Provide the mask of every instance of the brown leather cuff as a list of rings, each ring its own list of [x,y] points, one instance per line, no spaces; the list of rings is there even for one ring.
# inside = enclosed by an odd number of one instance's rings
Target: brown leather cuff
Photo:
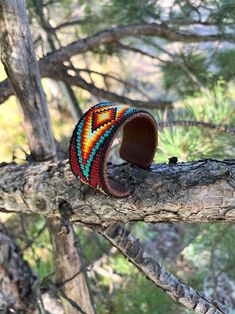
[[[120,157],[129,162],[137,165],[143,168],[148,168],[153,160],[157,144],[157,125],[155,119],[146,111],[125,106],[105,102],[94,106],[85,113],[76,126],[71,139],[70,148],[70,162],[71,168],[76,177],[80,179],[84,183],[88,184],[106,194],[117,197],[124,197],[129,195],[131,191],[118,182],[107,178],[107,160],[113,141],[120,130],[123,129],[123,136],[120,151]]]

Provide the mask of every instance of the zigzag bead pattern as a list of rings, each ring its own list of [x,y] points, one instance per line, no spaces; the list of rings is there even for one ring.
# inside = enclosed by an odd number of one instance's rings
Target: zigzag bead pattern
[[[104,170],[106,170],[106,154],[110,144],[115,136],[115,134],[122,124],[132,116],[137,113],[146,112],[142,110],[133,108],[126,105],[117,105],[110,102],[104,102],[94,106],[87,111],[77,124],[72,135],[70,143],[69,156],[71,169],[75,176],[83,182],[108,195],[114,195],[107,186],[107,178],[105,178]]]

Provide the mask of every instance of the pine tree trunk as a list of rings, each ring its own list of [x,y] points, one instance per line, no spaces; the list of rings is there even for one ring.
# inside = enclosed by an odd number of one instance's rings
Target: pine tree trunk
[[[38,65],[36,59],[25,6],[24,0],[2,0],[0,4],[0,11],[2,35],[2,45],[3,49],[2,56],[2,60],[19,102],[23,113],[24,121],[24,127],[33,159],[37,161],[56,160],[56,151],[52,133],[50,120],[45,95],[42,88]],[[74,237],[73,232],[62,241],[55,232],[56,225],[53,221],[48,223],[52,238],[54,258],[56,262],[55,266],[61,265],[57,273],[57,279],[61,282],[66,281],[70,275],[78,273],[82,264],[78,251],[74,247]],[[69,284],[64,286],[64,293],[84,310],[85,308],[87,314],[94,312],[84,272],[78,277],[73,278]],[[65,310],[67,314],[79,313],[77,309],[66,303]],[[70,259],[71,263],[64,263],[65,256]],[[81,289],[77,288],[81,285]]]

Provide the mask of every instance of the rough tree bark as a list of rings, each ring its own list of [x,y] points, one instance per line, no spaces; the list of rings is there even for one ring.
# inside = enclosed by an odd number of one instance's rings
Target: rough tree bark
[[[37,62],[35,56],[24,0],[15,0],[7,1],[3,0],[0,5],[1,12],[0,15],[3,34],[3,47],[2,60],[15,92],[19,100],[23,112],[24,120],[24,126],[33,159],[37,161],[51,160],[56,159],[56,153],[45,95],[42,88]],[[81,264],[79,253],[74,246],[75,239],[73,232],[68,238],[60,239],[56,231],[56,226],[53,221],[49,221],[48,225],[53,243],[56,275],[59,282],[64,282],[70,278],[70,274],[77,274],[81,269]],[[64,291],[68,298],[79,304],[84,313],[94,313],[88,288],[86,279],[84,272],[80,272],[78,276],[70,280],[69,284],[64,286]],[[69,302],[64,301],[65,312],[71,314],[79,312]],[[70,261],[74,259],[73,263],[64,263],[64,258],[70,258]],[[81,286],[79,291],[75,292],[78,286]],[[82,295],[78,293],[82,291]]]
[[[22,14],[24,1],[8,1],[2,0],[0,4],[0,16],[2,35],[2,60],[7,74],[11,81],[14,90],[19,100],[23,113],[24,120],[23,122],[32,156],[34,160],[49,160],[55,158],[56,152],[54,141],[52,136],[48,108],[40,104],[46,103],[45,95],[41,87],[41,82],[37,62],[35,56],[33,44],[26,14]],[[42,141],[37,141],[39,137]],[[34,121],[33,125],[30,121]]]
[[[157,285],[166,291],[170,295],[199,313],[223,313],[217,305],[205,299],[201,295],[174,278],[150,258],[143,253],[143,249],[120,228],[116,225],[103,228],[116,221],[124,221],[142,220],[151,222],[158,221],[234,221],[234,212],[235,162],[206,160],[190,164],[168,165],[154,165],[150,171],[141,170],[136,167],[125,166],[121,167],[110,166],[110,174],[118,178],[122,177],[122,182],[132,182],[133,194],[124,200],[113,199],[96,192],[89,187],[85,187],[74,178],[69,169],[66,161],[55,164],[47,163],[32,165],[17,166],[13,164],[9,165],[3,165],[0,169],[0,209],[6,211],[14,210],[19,211],[19,205],[23,204],[25,210],[41,213],[48,217],[61,217],[63,205],[72,209],[70,220],[85,223],[97,229],[103,234],[125,255],[151,279]],[[121,35],[102,32],[97,35],[102,39],[107,38],[118,39]],[[138,26],[134,36],[141,34],[152,34],[153,30]],[[176,34],[176,39],[186,35],[178,32],[174,32],[169,38],[173,40]],[[119,34],[128,34],[129,29],[121,28]],[[87,41],[82,43],[86,47]]]
[[[81,309],[81,314],[89,314],[96,313],[92,305],[92,299],[89,293],[90,293],[87,283],[86,284],[87,279],[85,271],[86,267],[82,257],[82,252],[72,226],[73,225],[69,224],[67,226],[69,233],[66,235],[66,239],[62,238],[59,241],[52,236],[52,240],[53,252],[57,252],[54,254],[55,264],[57,268],[56,270],[58,279],[57,284],[59,288],[64,287],[65,295],[74,301],[77,301],[77,303]],[[60,223],[58,223],[54,220],[49,220],[50,226],[50,230],[58,237],[58,233],[60,229]],[[65,305],[65,313],[71,314],[80,313],[72,305],[67,302],[69,301],[65,299],[64,303]],[[89,295],[89,301],[87,299]],[[61,246],[61,242],[63,243]]]
[[[235,222],[235,160],[221,161],[207,159],[188,163],[180,163],[175,165],[163,164],[153,164],[149,170],[144,170],[137,167],[128,165],[120,166],[109,166],[110,175],[125,184],[126,181],[132,182],[133,195],[123,199],[108,197],[83,184],[75,178],[70,169],[68,161],[61,161],[57,163],[43,163],[32,165],[25,165],[3,164],[0,168],[0,210],[9,211],[13,210],[17,212],[21,211],[38,213],[48,217],[60,217],[61,214],[58,209],[65,200],[73,209],[70,219],[73,222],[79,222],[89,225],[101,225],[106,226],[116,221],[120,221],[125,223],[133,221],[158,222]]]
[[[209,314],[225,314],[221,304],[219,304],[215,301],[209,299],[202,293],[200,293],[184,283],[169,272],[151,257],[143,248],[138,239],[136,239],[129,235],[129,231],[123,228],[119,224],[115,224],[106,228],[94,228],[97,230],[110,241],[110,243],[118,248],[128,260],[141,270],[156,286],[160,287],[163,291],[174,299],[183,304],[188,308],[198,313]]]
[[[35,279],[30,268],[27,263],[23,259],[22,254],[19,248],[15,242],[7,232],[2,224],[0,224],[0,312],[4,314],[5,313],[15,312],[16,311],[26,313],[34,313],[34,308],[32,304],[32,288]]]
[[[0,169],[0,192],[0,210],[7,210],[11,208],[18,210],[17,204],[24,204],[26,211],[35,211],[47,216],[60,218],[63,203],[67,214],[70,209],[71,215],[70,220],[86,224],[102,234],[114,245],[153,282],[170,296],[196,312],[204,314],[209,313],[214,314],[225,313],[218,302],[210,300],[168,272],[144,251],[138,240],[133,239],[126,230],[113,222],[120,221],[126,222],[136,220],[143,220],[152,222],[165,221],[219,221],[223,220],[228,222],[235,221],[234,211],[235,207],[234,197],[235,193],[235,161],[205,160],[186,164],[170,165],[162,164],[153,166],[151,171],[142,170],[136,167],[125,166],[121,167],[110,167],[110,172],[116,177],[124,174],[130,181],[134,181],[132,186],[135,190],[130,197],[123,199],[115,199],[105,196],[82,184],[75,179],[69,168],[68,162],[64,161],[57,164],[47,163],[31,166],[2,165]],[[51,199],[56,204],[51,209]],[[61,208],[59,213],[56,209]]]

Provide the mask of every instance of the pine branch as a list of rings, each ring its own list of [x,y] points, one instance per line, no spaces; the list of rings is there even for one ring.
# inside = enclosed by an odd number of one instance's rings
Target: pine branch
[[[10,211],[41,214],[46,217],[59,218],[61,214],[58,209],[61,199],[67,201],[73,209],[70,219],[73,222],[79,222],[86,225],[101,225],[106,226],[115,221],[120,221],[125,223],[133,221],[158,222],[222,222],[235,222],[235,204],[234,200],[235,186],[235,160],[222,161],[206,159],[189,163],[167,164],[153,164],[150,169],[146,170],[126,164],[120,166],[108,165],[109,175],[117,181],[126,182],[134,192],[129,197],[122,199],[108,197],[83,184],[75,178],[71,172],[68,161],[61,161],[57,163],[46,162],[30,165],[3,164],[0,168],[0,211]]]
[[[88,51],[92,51],[93,49],[105,44],[118,43],[120,39],[128,37],[154,36],[172,41],[195,42],[204,42],[221,40],[235,42],[235,37],[231,34],[221,34],[201,35],[187,31],[182,31],[167,27],[165,23],[147,23],[145,24],[136,24],[117,27],[99,32],[91,36],[76,41],[49,54],[41,59],[39,63],[42,77],[49,75],[49,71],[54,68],[55,68],[76,54],[82,54]],[[13,94],[13,90],[8,80],[6,80],[0,83],[0,103],[4,102],[9,96]]]
[[[165,39],[169,41],[190,43],[195,42],[199,42],[218,41],[218,40],[231,42],[235,42],[235,36],[232,34],[216,34],[202,35],[189,31],[185,31],[174,28],[170,28],[164,23],[147,23],[143,24],[136,24],[121,26],[119,26],[99,32],[95,34],[79,40],[72,43],[64,47],[59,49],[53,53],[48,55],[44,59],[45,63],[49,61],[54,62],[63,62],[69,59],[74,55],[84,53],[105,44],[113,43],[117,43],[120,39],[128,37],[153,36]]]
[[[216,131],[219,132],[230,134],[235,134],[235,127],[227,125],[222,125],[211,123],[199,121],[189,120],[173,120],[175,121],[162,122],[164,121],[158,122],[158,125],[160,128],[178,126],[184,126],[195,127],[208,128]]]
[[[132,99],[128,97],[122,96],[104,89],[96,87],[95,85],[87,82],[77,73],[76,75],[72,76],[67,71],[72,67],[60,66],[59,65],[55,66],[48,64],[47,68],[43,67],[41,74],[42,77],[48,77],[55,80],[59,80],[64,82],[67,84],[79,87],[90,92],[93,95],[107,100],[131,105],[136,107],[147,108],[158,109],[162,110],[166,108],[172,108],[174,104],[170,101],[164,100],[158,99],[160,100],[148,100],[148,101],[137,99]],[[0,83],[0,104],[7,100],[10,96],[14,94],[13,89],[8,79],[4,81]],[[76,72],[80,72],[77,69]]]
[[[128,46],[130,45],[123,44],[119,42],[119,43],[116,45],[122,49],[133,52],[138,53],[142,55],[146,56],[152,59],[155,59],[162,63],[166,63],[167,61],[156,56],[150,53],[144,51],[139,48]]]
[[[120,224],[115,224],[106,228],[94,228],[99,232],[113,245],[133,264],[150,280],[158,287],[164,291],[168,295],[175,300],[181,303],[188,308],[198,313],[204,314],[207,313],[225,314],[221,306],[217,301],[208,299],[201,293],[192,288],[170,273],[150,256],[144,249],[139,240],[132,237],[127,229],[123,228]]]
[[[77,73],[75,75],[71,75],[67,72],[68,68],[65,66],[57,67],[50,71],[46,77],[55,78],[55,76],[57,80],[61,80],[71,85],[77,86],[88,91],[93,95],[101,98],[120,103],[132,105],[136,107],[147,108],[157,109],[162,110],[166,108],[172,108],[172,102],[165,100],[148,101],[144,101],[137,99],[132,99],[128,97],[122,96],[104,89],[96,87],[95,85],[87,82]]]
[[[150,101],[153,101],[146,92],[145,92],[139,87],[135,84],[131,82],[124,80],[115,75],[113,75],[109,73],[104,73],[86,68],[80,68],[78,69],[74,67],[69,67],[70,69],[75,71],[77,73],[84,72],[92,74],[96,74],[104,78],[104,82],[108,79],[110,79],[120,83],[125,86],[127,86],[137,91],[145,97]]]

